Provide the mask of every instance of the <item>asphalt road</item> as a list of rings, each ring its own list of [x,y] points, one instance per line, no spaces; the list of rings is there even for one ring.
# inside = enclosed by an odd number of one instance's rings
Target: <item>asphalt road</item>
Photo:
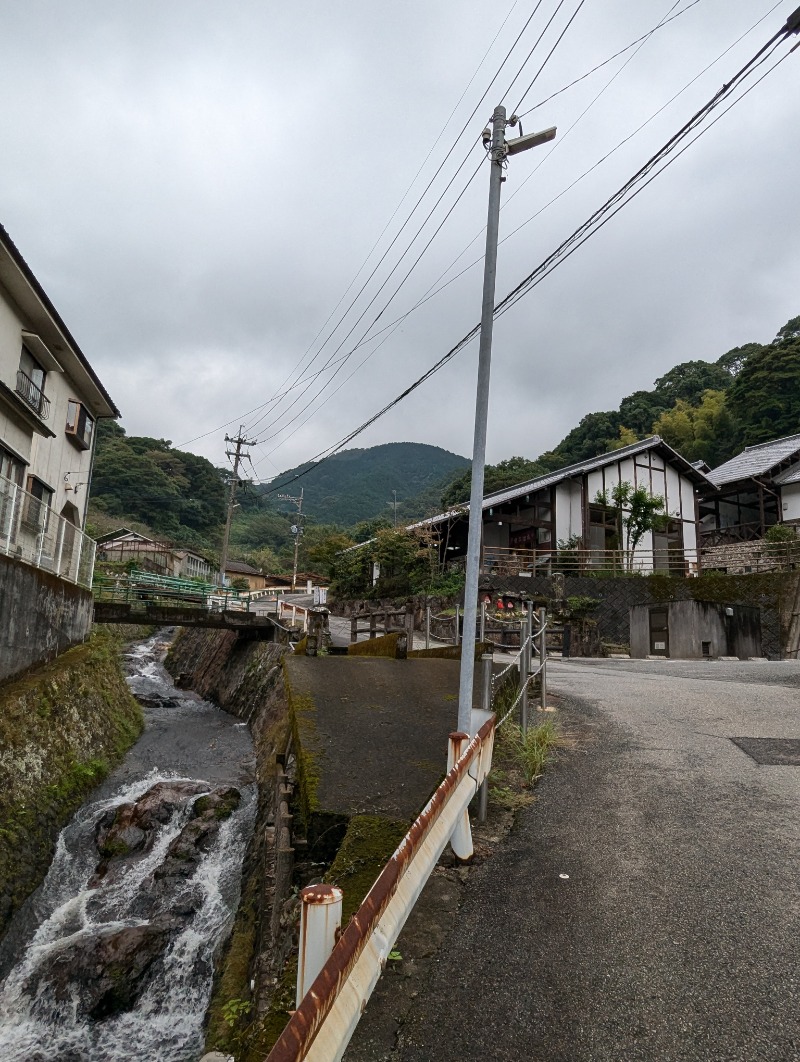
[[[565,661],[551,664],[550,681],[563,725],[577,740],[540,784],[536,804],[522,812],[504,847],[470,874],[459,918],[404,1022],[390,1057],[398,1062],[521,1060],[528,1062],[796,1062],[800,1057],[800,990],[798,964],[798,882],[800,878],[800,766],[760,766],[730,739],[735,737],[800,738],[800,663]]]

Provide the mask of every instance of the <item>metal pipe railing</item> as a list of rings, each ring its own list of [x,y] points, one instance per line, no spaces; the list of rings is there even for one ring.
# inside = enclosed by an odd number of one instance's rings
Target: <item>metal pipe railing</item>
[[[65,580],[91,589],[97,543],[73,524],[55,512],[42,500],[7,478],[0,476],[0,551],[7,556],[47,571]]]

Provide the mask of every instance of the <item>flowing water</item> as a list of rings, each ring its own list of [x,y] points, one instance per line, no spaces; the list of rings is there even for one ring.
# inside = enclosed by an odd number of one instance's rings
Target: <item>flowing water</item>
[[[0,1061],[5,1062],[130,1062],[143,1059],[164,1062],[192,1062],[202,1056],[202,1024],[211,989],[214,956],[230,927],[238,899],[242,859],[255,815],[256,792],[252,777],[252,748],[246,727],[193,694],[175,689],[159,661],[164,647],[157,637],[135,648],[130,659],[130,685],[145,707],[147,730],[123,763],[62,831],[47,879],[19,914],[0,951],[0,972],[7,974],[0,988]],[[170,922],[167,947],[148,969],[141,993],[133,1009],[92,1019],[81,996],[81,977],[64,976],[63,969],[74,954],[91,955],[97,944],[125,929],[139,930],[155,919]],[[91,880],[100,859],[95,839],[98,821],[122,803],[132,803],[161,781],[189,782],[172,788],[181,794],[156,826],[151,848],[111,869],[97,882]],[[235,785],[242,797],[238,809],[220,825],[193,871],[165,881],[158,874],[172,845],[194,813],[192,808],[199,794],[221,785]]]

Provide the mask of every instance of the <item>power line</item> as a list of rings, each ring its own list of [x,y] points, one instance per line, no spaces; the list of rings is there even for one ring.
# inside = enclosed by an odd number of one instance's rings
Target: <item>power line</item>
[[[676,19],[698,4],[702,0],[692,0],[688,5],[670,17],[663,20],[651,29],[606,59],[558,90],[518,115],[519,119],[524,117],[573,87],[624,54],[636,45],[646,41],[658,30]]]
[[[782,0],[778,0],[772,7],[668,100],[630,133],[621,140],[556,195],[502,238],[501,245],[538,217],[582,180],[611,157],[649,124],[756,28],[781,4]],[[391,323],[387,328],[402,321],[407,316],[483,261],[482,255],[474,259],[456,274],[439,287],[436,286],[479,237],[484,230],[480,230],[416,304],[402,317]],[[536,166],[532,173],[525,177],[519,186],[506,200],[506,206],[519,192],[540,166]],[[561,138],[561,142],[575,126],[574,122]],[[552,151],[544,157],[549,157]]]
[[[285,387],[294,374],[302,369],[303,364],[319,338],[353,287],[380,243],[403,204],[407,198],[453,118],[511,15],[520,1],[515,0],[505,17],[471,77],[404,193],[348,286],[319,329],[297,365],[279,386],[279,390]],[[466,125],[456,139],[456,143],[465,130]]]
[[[535,83],[566,34],[573,22],[584,5],[585,0],[580,0],[577,7],[550,50],[525,91],[519,101],[516,107],[512,113],[512,118],[516,113],[524,99]],[[557,12],[561,6],[561,2],[555,12]]]
[[[643,122],[539,209],[505,236],[500,242],[504,243],[529,224],[607,160],[641,131],[754,30],[781,5],[782,0],[778,0],[773,6],[669,99]],[[468,272],[483,260],[482,256],[476,258],[443,284],[436,286],[447,274],[481,234],[480,230],[414,305],[370,337],[361,338],[347,354],[331,362],[335,366],[363,346],[387,332],[391,333],[410,315]],[[292,391],[315,380],[326,371],[328,367],[323,367],[312,374],[301,378],[267,401],[202,434],[175,445],[177,449],[208,437],[284,398]],[[675,20],[701,0],[693,0],[687,6],[656,25],[647,32],[569,85],[553,95],[557,95],[626,52],[632,47],[645,41],[660,28]],[[515,197],[538,170],[539,166],[524,178],[520,185],[506,200],[505,207]],[[574,127],[574,122],[559,139],[561,143]],[[358,365],[359,369],[375,352],[376,348]],[[529,114],[538,104],[521,115]],[[346,378],[345,382],[352,378],[352,374]],[[386,336],[380,345],[390,337]],[[275,453],[276,447],[268,453]],[[597,95],[590,106],[598,99]],[[337,388],[334,395],[341,389]]]
[[[479,171],[480,164],[473,173],[457,198],[402,280],[378,314],[364,333],[362,339],[368,337],[370,332],[409,278],[416,267],[465,193]],[[334,351],[334,357],[350,337],[393,275],[407,253],[420,234],[444,196],[452,185],[454,179],[466,163],[466,158],[462,163],[409,244],[406,250],[390,272],[356,321]],[[331,377],[303,407],[297,414],[271,435],[267,437],[267,441],[283,433],[302,416],[303,412],[307,411],[343,368],[344,362],[338,367]],[[547,55],[526,91],[529,91],[553,54],[585,2],[585,0],[580,0],[576,9]],[[509,87],[508,92],[532,56],[561,7],[566,0],[559,0],[558,5],[521,65],[517,74]],[[299,400],[299,396],[279,418],[278,424],[296,404]],[[533,13],[538,9],[539,3]],[[255,424],[261,423],[259,419]]]
[[[799,43],[777,61],[752,85],[736,98],[706,127],[677,151],[678,146],[756,69],[769,60],[783,39],[790,34],[800,32],[800,7],[779,31],[698,111],[616,192],[499,303],[495,307],[494,316],[502,315],[581,246],[715,124],[799,47]],[[315,455],[304,470],[279,486],[299,478],[335,454],[418,388],[469,344],[479,334],[480,326],[476,325],[452,348],[411,385],[343,439]],[[273,493],[277,486],[264,493]]]
[[[509,49],[492,79],[459,132],[447,153],[385,251],[340,318],[321,345],[311,364],[319,358],[327,344],[346,318],[402,234],[466,131],[469,127],[479,108],[491,90],[541,5],[542,0],[537,0],[536,5]],[[474,141],[471,145],[466,156],[459,165],[439,199],[411,240],[392,271],[397,268],[411,248],[434,211],[469,159]],[[368,306],[372,304],[389,279],[388,277]],[[249,431],[261,423],[262,418],[251,423]],[[354,327],[363,319],[363,313]],[[352,334],[352,328],[343,342]],[[341,348],[341,343],[334,354]]]

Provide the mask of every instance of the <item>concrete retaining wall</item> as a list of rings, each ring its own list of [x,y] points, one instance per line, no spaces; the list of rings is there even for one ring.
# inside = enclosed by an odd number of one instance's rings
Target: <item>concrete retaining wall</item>
[[[92,624],[92,596],[89,591],[60,579],[52,574],[0,555],[0,681],[13,677],[31,667],[51,660],[64,651],[86,640]]]

